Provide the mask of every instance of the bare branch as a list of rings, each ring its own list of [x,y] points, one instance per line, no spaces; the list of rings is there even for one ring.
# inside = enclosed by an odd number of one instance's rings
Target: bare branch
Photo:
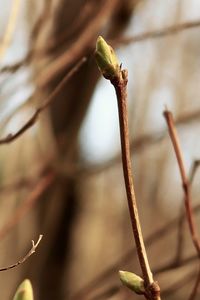
[[[183,243],[184,239],[183,234],[183,226],[185,218],[184,217],[183,213],[184,205],[183,207],[184,200],[184,198],[182,202],[181,201],[180,214],[178,224],[177,244],[176,255],[175,253],[174,263],[175,265],[179,265],[179,261],[180,261],[183,250]],[[192,185],[194,178],[198,168],[200,165],[199,160],[195,160],[192,165],[191,171],[189,176],[189,180],[191,186]]]
[[[134,35],[136,36],[122,38],[112,42],[115,44],[122,44],[124,45],[132,43],[136,43],[148,40],[149,39],[153,39],[162,38],[171,35],[179,33],[185,30],[192,29],[200,26],[200,20],[196,20],[194,21],[186,22],[181,24],[169,26],[162,29],[149,31],[150,32],[145,32],[140,34]]]
[[[152,39],[161,38],[187,30],[199,27],[200,25],[200,20],[194,20],[196,21],[185,22],[181,24],[175,25],[170,26],[159,30],[153,30],[151,31],[138,34],[132,37],[122,38],[114,40],[110,40],[111,43],[116,46],[121,45],[119,44],[124,45],[132,43],[137,43],[145,41],[149,39]],[[47,49],[31,49],[24,59],[21,60],[12,65],[8,65],[3,67],[0,69],[0,73],[7,72],[13,72],[17,71],[20,67],[25,65],[29,63],[33,57],[33,56],[42,57],[47,54],[46,53]]]
[[[36,123],[41,112],[42,112],[52,103],[55,98],[63,88],[68,80],[76,73],[86,60],[86,58],[84,57],[70,70],[56,87],[46,99],[40,107],[38,107],[30,118],[17,132],[13,134],[9,134],[4,138],[0,139],[0,145],[3,144],[7,144],[12,142],[15,140],[30,128]]]
[[[174,121],[173,116],[171,112],[167,110],[164,111],[164,116],[166,120],[168,127],[169,132],[174,149],[176,156],[181,176],[182,181],[182,185],[185,196],[185,204],[186,214],[190,231],[192,239],[198,255],[200,258],[200,244],[198,236],[196,227],[193,216],[191,200],[191,188],[190,183],[187,177],[184,162],[182,153],[179,140]]]
[[[197,295],[198,289],[200,282],[200,265],[199,268],[195,283],[192,291],[190,295],[188,300],[194,300],[196,295]]]
[[[190,182],[187,177],[184,162],[179,140],[178,136],[174,122],[172,113],[170,111],[166,110],[165,112],[164,110],[164,116],[166,120],[168,127],[169,132],[174,149],[176,156],[179,168],[182,181],[182,185],[185,197],[185,206],[186,214],[190,231],[191,237],[193,241],[194,247],[196,248],[197,254],[200,260],[200,242],[197,231],[196,225],[194,221],[192,206],[191,201],[192,201],[191,192],[191,187]],[[199,270],[198,275],[194,286],[190,296],[188,300],[192,300],[194,299],[197,292],[200,281],[200,269]],[[195,173],[193,170],[192,177],[193,177]],[[200,268],[200,264],[199,267]]]
[[[40,235],[37,242],[35,243],[32,239],[32,247],[25,256],[15,263],[6,267],[0,268],[0,272],[9,270],[14,268],[20,265],[26,261],[31,255],[35,253],[36,249],[38,246],[43,236],[41,235]]]

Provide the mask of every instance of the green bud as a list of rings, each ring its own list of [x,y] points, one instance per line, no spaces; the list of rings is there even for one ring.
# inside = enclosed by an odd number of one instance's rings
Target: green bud
[[[144,280],[140,277],[133,273],[125,271],[119,271],[119,276],[122,283],[130,289],[134,291],[135,293],[140,294],[144,294],[145,292],[144,284]]]
[[[33,296],[33,292],[32,287],[30,280],[26,279],[19,285],[19,286],[17,290],[13,299],[14,300],[34,300]]]
[[[114,51],[111,46],[108,45],[104,39],[100,36],[99,36],[96,43],[96,47],[95,56],[98,67],[100,71],[103,75],[105,78],[110,80],[115,77],[119,76],[120,72],[120,66],[117,58]]]

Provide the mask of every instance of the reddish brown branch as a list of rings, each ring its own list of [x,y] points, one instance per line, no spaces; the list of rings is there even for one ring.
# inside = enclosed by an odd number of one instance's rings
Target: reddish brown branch
[[[194,300],[197,294],[200,283],[200,265],[199,268],[195,283],[192,291],[190,295],[188,300]]]
[[[40,235],[37,242],[35,243],[32,239],[32,247],[25,256],[15,263],[6,267],[0,268],[0,272],[2,271],[6,271],[14,268],[20,265],[26,261],[31,255],[35,253],[36,249],[38,246],[43,236],[41,235]]]
[[[175,265],[178,265],[182,255],[183,251],[183,246],[184,238],[183,229],[184,221],[185,219],[183,214],[184,206],[184,198],[182,202],[181,202],[179,219],[178,224],[177,242],[175,257],[173,260]],[[200,164],[199,160],[195,160],[192,165],[191,171],[189,176],[189,180],[191,187],[197,170]]]
[[[172,113],[170,111],[166,110],[165,112],[164,110],[164,116],[166,120],[168,127],[169,132],[174,149],[176,156],[179,168],[182,181],[182,185],[185,197],[185,204],[186,214],[190,231],[194,246],[195,246],[197,253],[200,259],[200,244],[197,232],[196,226],[194,220],[192,208],[191,189],[190,183],[187,177],[184,162],[179,140],[174,121]]]
[[[128,77],[127,70],[120,70],[119,75],[115,77],[111,80],[116,92],[118,104],[119,122],[120,128],[121,146],[123,171],[129,210],[133,233],[135,240],[136,247],[139,260],[143,276],[145,288],[145,295],[146,299],[153,300],[160,300],[160,289],[157,283],[154,281],[147,256],[146,249],[144,243],[140,222],[138,212],[133,180],[132,167],[130,149],[129,131],[128,124],[127,92],[127,87]]]
[[[98,67],[103,76],[110,81],[114,88],[116,93],[118,106],[119,124],[120,130],[121,152],[124,180],[129,211],[133,234],[135,241],[137,253],[143,277],[144,287],[140,292],[149,300],[160,300],[160,289],[158,285],[154,280],[150,267],[143,238],[140,222],[138,211],[133,179],[131,158],[130,149],[128,118],[127,95],[128,71],[124,69],[122,70],[114,51],[100,35],[97,40],[96,47],[95,56]]]

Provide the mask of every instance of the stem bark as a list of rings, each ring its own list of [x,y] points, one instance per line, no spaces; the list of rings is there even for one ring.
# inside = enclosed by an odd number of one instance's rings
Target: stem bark
[[[125,183],[127,197],[129,210],[132,226],[134,236],[137,250],[138,257],[143,275],[145,286],[146,293],[145,294],[146,299],[153,300],[160,300],[160,289],[156,281],[155,283],[153,277],[148,260],[143,238],[139,217],[134,187],[130,149],[130,144],[128,122],[127,94],[127,89],[128,75],[126,70],[121,70],[119,76],[114,78],[111,81],[115,89],[117,97],[120,129],[122,159],[124,179]]]

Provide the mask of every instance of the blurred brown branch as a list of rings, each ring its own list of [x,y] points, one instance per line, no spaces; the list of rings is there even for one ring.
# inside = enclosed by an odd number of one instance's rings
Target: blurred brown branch
[[[12,134],[8,134],[5,138],[1,138],[0,140],[0,144],[7,144],[12,142],[15,140],[30,128],[36,123],[41,112],[45,110],[55,99],[63,88],[68,80],[75,74],[84,63],[87,59],[84,57],[68,72],[51,93],[45,100],[41,106],[36,109],[34,113],[16,133]]]
[[[42,88],[54,78],[65,70],[70,65],[71,65],[81,58],[84,55],[88,55],[88,49],[93,49],[93,44],[96,40],[99,31],[107,21],[112,14],[115,9],[117,4],[118,4],[118,0],[105,0],[107,1],[102,1],[101,5],[92,19],[89,24],[85,27],[76,41],[70,46],[68,50],[54,60],[44,71],[38,78],[38,85]]]
[[[200,25],[200,20],[193,20],[195,21],[190,21],[179,24],[166,27],[162,29],[157,30],[153,30],[148,32],[141,33],[131,37],[128,37],[117,39],[118,40],[113,42],[117,44],[122,44],[124,45],[132,43],[136,43],[148,40],[149,39],[153,39],[160,38],[175,34],[179,33],[183,31],[199,27]]]
[[[15,263],[6,267],[0,268],[0,272],[2,271],[6,271],[14,268],[20,265],[26,261],[31,255],[35,253],[36,249],[38,246],[43,236],[41,235],[40,235],[37,242],[35,243],[32,239],[32,247],[25,256]]]
[[[120,45],[124,45],[132,43],[138,43],[150,39],[160,38],[174,34],[176,34],[185,30],[196,28],[200,26],[200,20],[195,20],[193,21],[185,22],[181,24],[169,26],[162,29],[149,31],[150,32],[146,32],[139,34],[138,34],[132,37],[121,38],[116,40],[110,40],[111,43],[116,46]],[[48,48],[46,49],[38,49],[32,48],[27,54],[25,58],[20,61],[19,61],[12,65],[8,65],[3,67],[0,69],[0,73],[10,72],[14,72],[16,71],[21,67],[31,62],[32,58],[35,57],[39,58],[45,56],[47,52]],[[51,48],[55,46],[58,42],[59,41],[52,41],[51,46],[46,46]],[[36,24],[36,28],[39,27],[40,19],[39,17],[38,24]],[[37,31],[34,28],[33,32]],[[64,36],[65,37],[63,34],[62,40]]]

